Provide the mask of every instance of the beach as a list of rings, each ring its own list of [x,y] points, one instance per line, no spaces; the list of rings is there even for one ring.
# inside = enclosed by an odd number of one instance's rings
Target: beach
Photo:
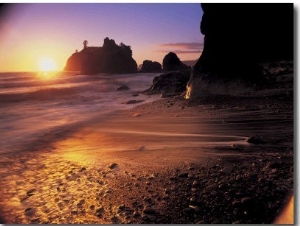
[[[31,144],[32,150],[17,153],[1,158],[1,211],[4,222],[28,224],[43,223],[73,224],[124,223],[228,223],[272,223],[293,191],[293,98],[291,90],[277,89],[257,92],[249,96],[228,96],[214,95],[202,97],[195,101],[186,100],[180,96],[166,98],[140,105],[136,107],[107,114],[61,134],[45,133],[43,139]],[[52,139],[52,143],[42,146],[43,142]]]

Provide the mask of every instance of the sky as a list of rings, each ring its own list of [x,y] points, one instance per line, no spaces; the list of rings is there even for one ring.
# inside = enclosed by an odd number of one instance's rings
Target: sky
[[[43,58],[48,58],[54,60],[58,70],[62,70],[68,58],[76,49],[80,51],[83,47],[83,41],[88,39],[88,46],[102,46],[104,38],[114,39],[117,44],[123,43],[130,46],[133,52],[133,57],[139,66],[146,59],[162,63],[163,57],[170,51],[175,52],[182,61],[198,59],[203,48],[203,36],[200,32],[200,24],[203,12],[199,3],[100,3],[29,3],[25,4],[12,4],[0,11],[0,72],[15,71],[38,71],[39,60]]]

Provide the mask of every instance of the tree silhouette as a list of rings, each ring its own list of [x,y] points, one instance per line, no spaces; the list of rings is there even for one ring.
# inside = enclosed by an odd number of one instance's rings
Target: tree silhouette
[[[84,49],[87,47],[88,41],[86,40],[84,40],[83,45],[84,45]]]

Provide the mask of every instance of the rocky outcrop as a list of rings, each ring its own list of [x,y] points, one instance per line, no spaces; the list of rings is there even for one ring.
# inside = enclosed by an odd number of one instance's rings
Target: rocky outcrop
[[[145,60],[144,59],[140,72],[160,72],[162,69],[162,65],[159,63],[155,61]]]
[[[204,42],[204,48],[201,56],[195,65],[190,79],[187,88],[186,98],[191,99],[203,94],[202,89],[203,84],[210,84],[223,79],[222,84],[227,81],[230,83],[237,80],[243,83],[260,83],[262,78],[262,69],[258,64],[265,61],[276,61],[286,59],[293,60],[293,4],[226,4],[201,4],[204,13],[201,22],[201,33],[205,35]],[[229,84],[228,89],[231,89]]]
[[[190,76],[191,71],[189,69],[175,72],[166,73],[159,76],[156,76],[153,80],[151,87],[142,93],[150,95],[155,94],[162,94],[162,97],[165,97],[179,95],[183,93],[186,89],[186,86]]]
[[[137,66],[136,62],[132,57],[132,52],[131,47],[124,44],[117,45],[113,39],[105,38],[104,43],[102,47],[89,47],[85,46],[80,52],[75,53],[68,59],[64,70],[73,71],[81,71],[82,74],[111,73],[133,73],[137,72]]]
[[[188,66],[181,62],[177,55],[175,53],[171,52],[170,52],[164,57],[163,62],[163,69],[167,71],[174,71],[183,70],[189,68]]]

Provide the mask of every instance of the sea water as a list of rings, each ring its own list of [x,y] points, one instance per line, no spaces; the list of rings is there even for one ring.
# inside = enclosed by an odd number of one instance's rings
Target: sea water
[[[75,130],[100,118],[105,115],[118,110],[127,110],[137,105],[153,101],[159,98],[158,96],[149,96],[138,93],[148,88],[152,83],[153,78],[160,74],[150,73],[122,74],[117,74],[79,75],[73,72],[45,73],[39,73],[26,72],[22,73],[0,73],[0,154],[9,154],[26,151],[28,146],[32,148],[34,142],[41,141],[46,134],[48,139],[52,135],[56,137],[72,130]],[[129,86],[130,90],[117,91],[118,88],[123,85]],[[125,104],[131,100],[136,100],[136,104]],[[45,145],[51,141],[45,140]]]

